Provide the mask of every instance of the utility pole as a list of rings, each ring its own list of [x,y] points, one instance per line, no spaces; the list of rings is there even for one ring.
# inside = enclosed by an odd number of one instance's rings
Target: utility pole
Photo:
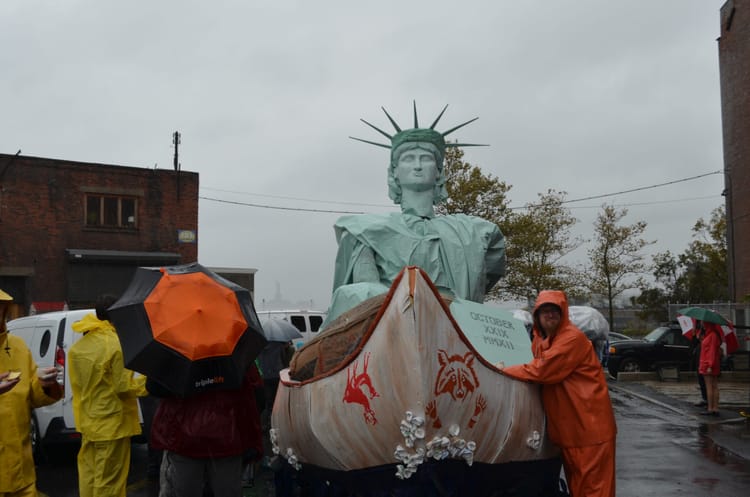
[[[181,141],[181,134],[177,131],[173,132],[174,155],[174,162],[173,164],[175,172],[180,170],[180,165],[178,159],[178,148]]]
[[[178,148],[181,141],[181,134],[177,131],[173,132],[174,156],[174,161],[173,165],[177,175],[176,174],[177,199],[179,202],[181,194],[180,181],[180,176],[179,174],[181,166],[179,162]]]

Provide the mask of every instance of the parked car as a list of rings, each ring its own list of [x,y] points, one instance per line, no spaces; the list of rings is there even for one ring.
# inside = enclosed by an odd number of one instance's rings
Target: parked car
[[[632,338],[626,335],[619,333],[609,331],[607,342],[603,357],[601,361],[603,367],[608,367],[610,345],[615,342],[618,342],[628,340],[632,340]]]
[[[670,324],[658,327],[650,332],[642,339],[628,339],[610,342],[608,359],[606,365],[609,372],[615,379],[619,372],[655,371],[662,366],[673,366],[682,371],[694,371],[697,367],[692,351],[690,340],[683,335],[679,325],[675,322]],[[734,364],[733,355],[722,358],[721,370],[734,370]]]
[[[657,327],[640,340],[630,339],[632,340],[613,341],[610,345],[607,366],[609,373],[616,378],[619,372],[635,372],[656,370],[660,366],[675,366],[682,370],[693,370],[690,341],[683,334],[677,323],[664,326]]]

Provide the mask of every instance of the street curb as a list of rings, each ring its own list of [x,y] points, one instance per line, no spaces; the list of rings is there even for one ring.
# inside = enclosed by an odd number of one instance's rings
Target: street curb
[[[657,400],[653,398],[636,392],[630,389],[618,385],[614,385],[610,383],[608,387],[613,390],[618,391],[622,393],[626,393],[633,396],[664,408],[676,413],[683,415],[685,415],[684,410],[677,408],[673,406]]]

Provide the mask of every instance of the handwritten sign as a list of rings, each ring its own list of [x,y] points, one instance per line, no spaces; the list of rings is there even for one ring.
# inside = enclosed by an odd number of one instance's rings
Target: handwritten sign
[[[464,300],[456,299],[451,303],[450,308],[451,313],[461,328],[464,334],[484,359],[493,364],[501,361],[507,366],[526,363],[532,360],[531,343],[527,330],[521,321],[513,317],[512,313],[502,309]]]

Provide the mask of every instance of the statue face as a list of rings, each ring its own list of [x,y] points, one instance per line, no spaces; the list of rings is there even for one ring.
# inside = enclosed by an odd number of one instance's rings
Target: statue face
[[[438,174],[438,169],[436,159],[434,153],[430,150],[419,147],[403,151],[399,157],[397,165],[394,173],[402,189],[420,191],[431,190],[435,185]]]

